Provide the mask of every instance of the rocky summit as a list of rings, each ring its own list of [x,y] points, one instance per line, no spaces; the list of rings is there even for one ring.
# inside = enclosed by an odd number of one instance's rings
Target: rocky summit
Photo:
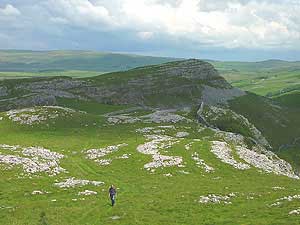
[[[57,105],[57,98],[77,99],[84,101],[95,101],[99,103],[128,105],[149,106],[163,108],[182,108],[186,107],[190,108],[194,105],[198,105],[202,102],[209,104],[226,104],[227,101],[239,96],[245,95],[245,92],[233,87],[221,77],[211,64],[200,60],[191,59],[182,61],[167,63],[160,65],[149,66],[133,69],[128,71],[102,75],[94,78],[84,79],[72,79],[67,77],[51,78],[42,78],[30,80],[20,80],[16,83],[7,81],[0,84],[0,109],[3,110],[40,105]]]

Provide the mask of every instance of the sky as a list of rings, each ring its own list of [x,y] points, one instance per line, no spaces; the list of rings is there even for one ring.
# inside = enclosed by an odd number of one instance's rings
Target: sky
[[[64,50],[68,49],[122,52],[146,55],[224,60],[251,61],[257,61],[271,59],[300,60],[300,0],[0,0],[0,49],[53,50],[60,49]]]

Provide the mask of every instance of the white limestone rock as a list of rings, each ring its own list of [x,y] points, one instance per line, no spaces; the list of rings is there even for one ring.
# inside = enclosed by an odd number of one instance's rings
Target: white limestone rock
[[[51,151],[42,147],[29,147],[13,146],[2,144],[0,148],[8,150],[19,153],[19,155],[8,155],[0,154],[0,164],[4,164],[10,169],[16,166],[21,166],[27,175],[41,173],[43,172],[48,174],[50,176],[54,176],[58,174],[64,172],[68,172],[58,164],[60,163],[60,160],[65,156],[59,153]]]
[[[71,188],[84,186],[89,185],[99,186],[104,184],[104,182],[100,181],[93,181],[81,179],[76,179],[73,177],[69,178],[67,178],[67,179],[61,182],[55,183],[54,185],[60,188]]]
[[[104,148],[95,149],[91,149],[86,151],[87,157],[89,159],[95,160],[96,159],[101,158],[107,155],[117,151],[121,148],[129,145],[125,143],[123,143],[121,144],[108,146]]]
[[[83,195],[88,196],[93,195],[97,195],[97,192],[96,191],[86,190],[85,191],[79,192],[78,195]]]
[[[206,173],[209,173],[214,172],[214,168],[206,164],[204,160],[200,158],[198,153],[196,152],[194,152],[192,156],[192,158],[196,163],[197,167],[199,167],[203,168]]]
[[[189,133],[187,132],[177,132],[175,136],[178,138],[183,138],[189,136]]]
[[[236,197],[236,195],[235,193],[231,193],[227,195],[226,195],[208,194],[210,195],[204,196],[200,196],[200,198],[198,202],[202,204],[232,204],[231,199],[231,198]]]
[[[215,154],[215,156],[221,160],[223,162],[232,166],[237,169],[242,170],[250,169],[250,166],[247,164],[241,162],[237,162],[232,155],[232,151],[230,147],[226,142],[216,141],[211,141],[212,145],[211,152]]]
[[[255,167],[261,169],[267,173],[274,173],[278,175],[282,175],[290,177],[290,178],[299,179],[299,178],[295,173],[291,165],[285,161],[281,159],[275,154],[272,152],[268,151],[263,148],[258,149],[256,147],[256,151],[250,150],[245,147],[241,146],[236,146],[237,153],[239,157]]]
[[[178,156],[169,156],[161,155],[159,151],[163,149],[165,149],[169,148],[173,145],[178,142],[176,139],[169,136],[163,135],[146,135],[146,138],[152,141],[150,141],[140,145],[137,147],[137,151],[144,154],[152,155],[152,157],[153,161],[144,165],[144,168],[150,170],[154,168],[164,167],[177,166],[181,165],[183,161],[182,157]]]
[[[300,208],[293,210],[289,212],[289,215],[300,215]]]

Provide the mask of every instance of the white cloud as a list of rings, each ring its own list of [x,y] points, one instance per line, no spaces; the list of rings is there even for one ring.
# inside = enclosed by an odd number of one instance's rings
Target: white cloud
[[[87,0],[47,0],[49,1],[45,4],[48,9],[50,13],[54,15],[53,19],[57,22],[64,22],[69,21],[73,24],[71,25],[87,27],[91,29],[100,29],[107,28],[108,25],[112,25],[115,21],[110,15],[108,10],[104,6],[93,3]]]
[[[144,40],[147,40],[152,38],[154,34],[152,33],[154,32],[143,31],[141,32],[139,32],[137,33],[138,37],[139,37]]]
[[[300,32],[300,27],[296,25],[296,19],[300,10],[300,2],[292,1],[288,4],[283,1],[279,1],[272,3],[272,1],[238,1],[234,0],[230,1],[192,0],[184,0],[178,1],[174,4],[162,3],[162,1],[148,0],[123,0],[121,6],[121,15],[127,23],[139,29],[149,29],[153,32],[165,33],[174,37],[189,39],[201,43],[209,43],[215,46],[220,46],[230,48],[234,47],[251,48],[272,48],[276,46],[285,47],[294,47],[300,44],[299,36]]]
[[[111,32],[118,36],[126,35],[151,42],[159,42],[158,38],[163,38],[175,43],[180,42],[180,46],[188,46],[191,42],[194,48],[210,47],[233,48],[262,49],[300,49],[300,0],[294,0],[179,0],[42,0],[31,0],[37,2],[26,5],[23,0],[20,7],[16,5],[21,11],[9,4],[0,9],[0,26],[9,26],[1,24],[1,18],[18,15],[20,27],[27,30],[31,26],[35,26],[31,29],[39,29],[46,33],[46,29],[53,35],[58,34],[62,39],[65,26],[70,30],[77,29]],[[18,27],[16,20],[13,26]]]
[[[7,4],[4,8],[0,8],[0,15],[5,16],[17,16],[21,14],[21,12],[16,8],[12,5],[11,4]]]

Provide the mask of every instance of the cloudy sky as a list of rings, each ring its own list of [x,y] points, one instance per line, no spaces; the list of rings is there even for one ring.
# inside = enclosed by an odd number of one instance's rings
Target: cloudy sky
[[[0,49],[28,49],[37,50],[60,49],[79,49],[135,53],[150,55],[205,58],[227,60],[262,60],[271,58],[293,60],[300,60],[300,0],[0,0]]]

